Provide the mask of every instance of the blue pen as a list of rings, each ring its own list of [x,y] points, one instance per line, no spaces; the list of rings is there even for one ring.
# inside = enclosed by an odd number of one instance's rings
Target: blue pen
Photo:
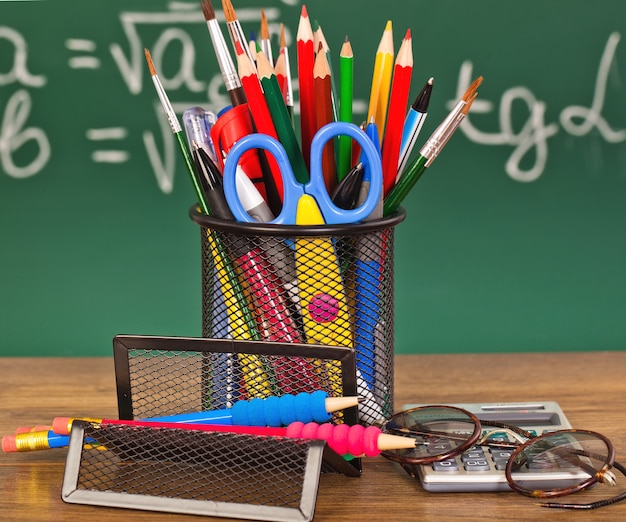
[[[406,165],[420,132],[426,118],[429,103],[434,79],[431,77],[426,83],[416,98],[407,115],[404,126],[401,144],[400,157],[398,164],[397,176],[395,182],[397,183]]]
[[[296,394],[290,394],[245,400],[235,402],[232,408],[188,413],[141,419],[145,422],[156,422],[160,423],[169,422],[184,424],[211,424],[278,427],[285,426],[297,421],[305,423],[312,422],[324,423],[331,419],[334,412],[346,408],[356,406],[358,402],[358,397],[330,397],[326,391],[321,390],[310,393],[303,392]],[[54,419],[52,427],[55,434],[66,435],[70,432],[73,421],[78,420],[84,420],[104,424],[123,423],[123,420],[114,420],[90,418],[76,418],[58,417]]]
[[[382,236],[380,232],[372,232],[359,237],[356,247],[355,274],[355,340],[356,362],[358,371],[357,388],[365,399],[359,409],[360,419],[370,423],[378,421],[383,415],[378,399],[373,393],[376,388],[376,350],[375,331],[380,318]],[[357,204],[362,204],[369,191],[371,180],[371,172],[366,157],[361,157],[366,166]],[[380,157],[380,143],[377,125],[372,121],[367,125],[366,133],[374,145]],[[383,211],[383,199],[381,195],[376,206],[366,221],[381,219]]]

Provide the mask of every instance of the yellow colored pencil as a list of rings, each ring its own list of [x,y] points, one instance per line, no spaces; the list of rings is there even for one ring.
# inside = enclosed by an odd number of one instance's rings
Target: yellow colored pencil
[[[392,22],[388,20],[378,47],[375,60],[368,111],[367,121],[374,121],[378,127],[380,140],[382,146],[382,138],[384,134],[384,127],[393,70],[394,58],[394,52]]]

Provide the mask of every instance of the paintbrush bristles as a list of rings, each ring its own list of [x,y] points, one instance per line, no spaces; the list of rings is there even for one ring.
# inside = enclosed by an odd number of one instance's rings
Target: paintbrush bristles
[[[230,0],[222,0],[222,6],[226,21],[230,23],[235,22],[237,19],[235,11],[233,6]]]
[[[261,18],[260,33],[260,37],[263,39],[270,39],[269,28],[267,18],[263,9],[261,9]]]
[[[214,8],[210,0],[202,0],[201,5],[204,16],[206,21],[208,21],[216,19],[215,12]]]
[[[152,76],[155,76],[156,74],[153,62],[152,61],[151,56],[149,50],[145,47],[144,52],[149,69]]]
[[[484,77],[480,76],[476,78],[463,95],[462,100],[466,102],[470,99],[482,82]]]

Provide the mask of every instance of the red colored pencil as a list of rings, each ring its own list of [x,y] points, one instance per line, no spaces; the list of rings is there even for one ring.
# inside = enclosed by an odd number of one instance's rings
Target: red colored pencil
[[[237,57],[238,71],[255,127],[259,133],[266,134],[278,140],[277,133],[260,84],[256,69],[240,45],[238,43],[237,48]],[[273,156],[268,155],[268,161],[273,180],[281,202],[283,201],[283,184],[280,169]]]
[[[310,145],[316,130],[315,97],[315,92],[313,72],[315,58],[313,32],[307,10],[305,5],[303,5],[301,11],[296,38],[297,42],[297,63],[299,86],[301,137],[301,147],[307,170],[310,166]]]
[[[384,133],[382,153],[383,187],[385,196],[392,189],[395,183],[401,146],[404,122],[406,117],[413,63],[412,40],[409,28],[399,49],[394,69],[386,126]]]
[[[326,52],[320,49],[315,60],[313,75],[314,76],[315,96],[316,128],[318,130],[325,125],[334,121],[334,117],[332,97],[331,70],[327,59]],[[334,140],[330,140],[324,145],[322,156],[322,168],[326,187],[330,194],[333,192],[337,183],[337,177],[334,147]]]

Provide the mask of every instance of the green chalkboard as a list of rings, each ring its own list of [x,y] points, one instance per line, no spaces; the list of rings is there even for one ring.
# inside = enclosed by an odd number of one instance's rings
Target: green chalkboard
[[[570,0],[393,2],[317,0],[307,5],[311,18],[319,22],[336,57],[347,34],[355,53],[355,124],[365,119],[375,52],[387,19],[392,20],[396,50],[408,27],[412,31],[415,60],[411,99],[431,75],[436,83],[421,140],[428,137],[472,79],[480,74],[485,78],[468,118],[404,203],[408,215],[396,233],[395,312],[397,352],[477,352],[623,349],[626,338],[626,46],[626,4],[621,0]],[[195,104],[217,112],[227,102],[199,1],[0,1],[0,355],[110,355],[112,337],[119,333],[199,336],[201,319],[199,230],[186,213],[195,196],[157,101],[142,52],[149,47],[161,78],[178,113]],[[267,2],[233,1],[244,30],[258,32],[262,5],[275,36],[282,21],[293,45],[301,4],[292,0]],[[291,46],[292,71],[295,67],[295,46]],[[221,2],[213,2],[222,21]]]

